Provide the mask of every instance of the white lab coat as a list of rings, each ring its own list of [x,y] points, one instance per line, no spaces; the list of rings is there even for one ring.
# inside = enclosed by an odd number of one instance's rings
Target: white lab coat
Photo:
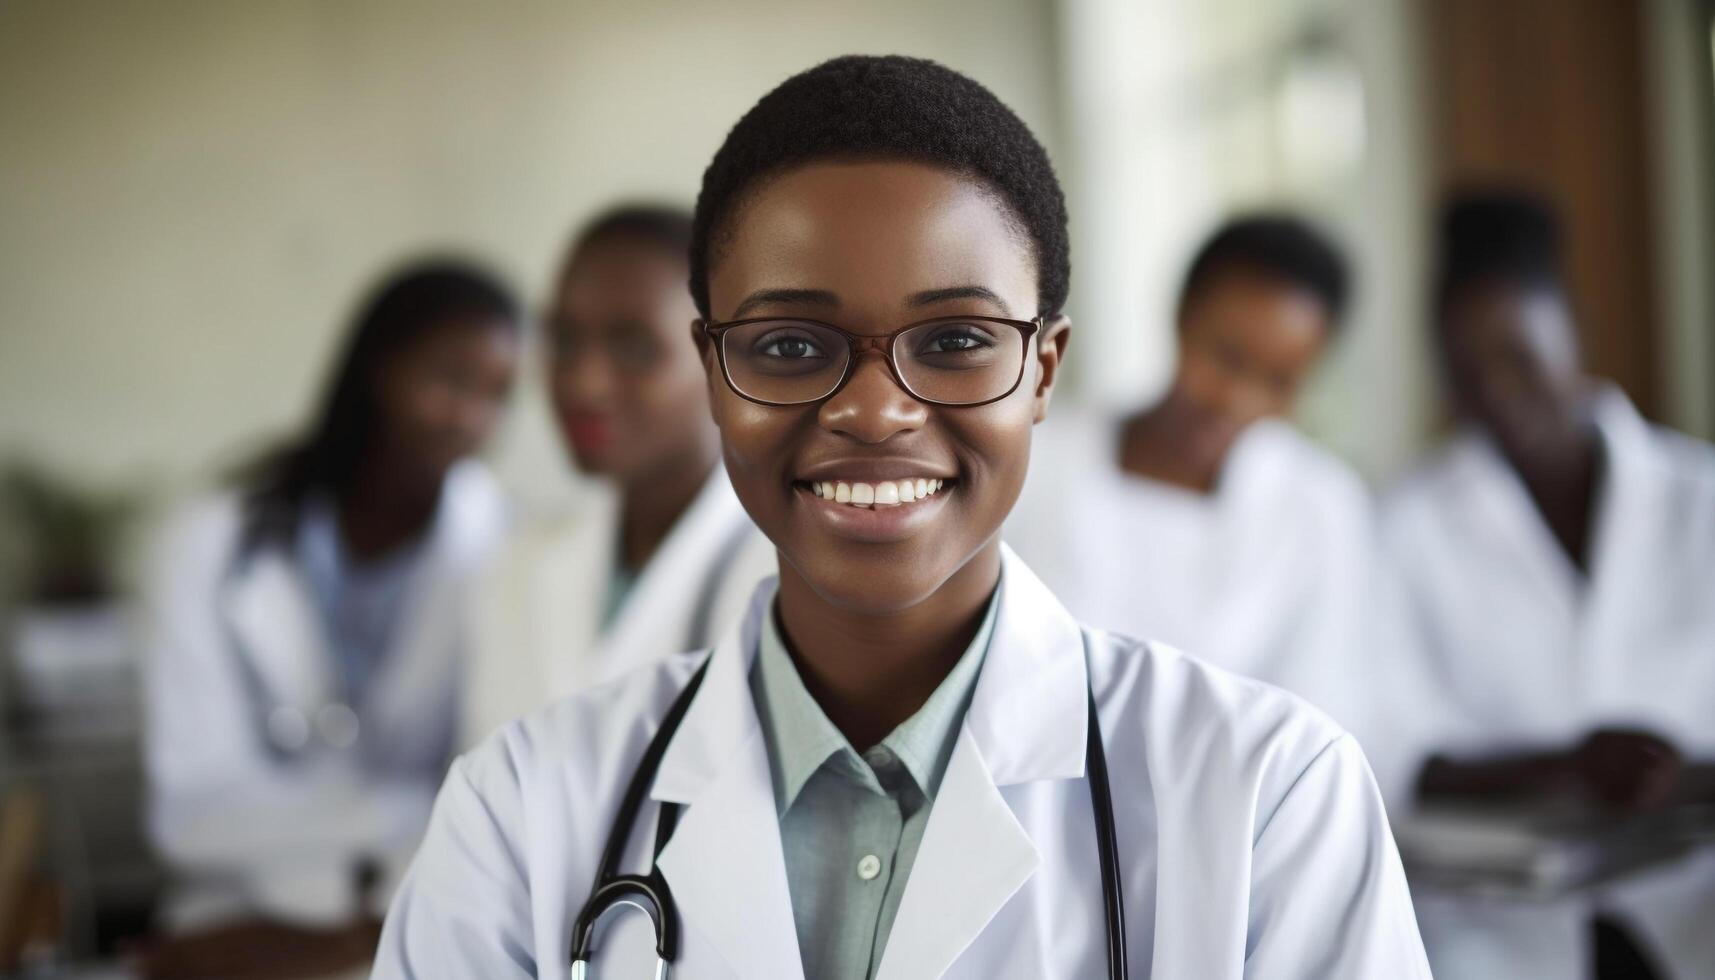
[[[1085,779],[1087,679],[1094,686],[1110,769],[1133,975],[1167,978],[1415,978],[1428,976],[1405,885],[1379,797],[1356,744],[1325,716],[1283,692],[1203,664],[1169,649],[1082,629],[1023,563],[1007,551],[996,629],[926,828],[878,973],[880,979],[1105,977],[1105,919],[1089,787]],[[425,842],[389,913],[374,974],[378,978],[564,977],[572,923],[586,897],[622,791],[663,713],[702,658],[673,657],[512,724],[454,765]],[[679,907],[682,946],[674,977],[788,979],[802,977],[768,758],[746,678],[775,584],[761,586],[742,625],[722,641],[653,783],[651,798],[688,804],[659,864]],[[643,869],[657,810],[645,805],[629,844],[626,870]],[[626,936],[654,962],[646,927]]]
[[[297,752],[281,739],[282,720],[300,728],[336,699],[338,670],[308,584],[288,549],[270,545],[235,568],[241,509],[238,493],[224,492],[192,501],[169,519],[153,554],[144,594],[146,641],[146,758],[151,836],[177,879],[167,910],[170,925],[186,929],[253,914],[309,924],[343,921],[355,913],[352,869],[361,857],[381,863],[375,903],[383,905],[426,824],[433,797],[453,749],[455,700],[462,655],[464,592],[472,574],[504,535],[505,503],[498,486],[480,465],[466,462],[450,472],[418,566],[412,573],[394,638],[359,712],[362,742],[342,751],[316,740]]]
[[[1231,449],[1215,489],[1206,495],[1126,473],[1116,465],[1121,431],[1117,419],[1072,416],[1039,428],[1027,488],[1005,529],[1006,539],[1081,620],[1126,635],[1155,637],[1225,668],[1281,686],[1311,701],[1360,734],[1370,705],[1369,592],[1377,562],[1372,502],[1361,480],[1349,467],[1281,421],[1262,420],[1247,428]]]
[[[1642,726],[1664,734],[1694,759],[1715,759],[1715,449],[1644,422],[1617,390],[1605,389],[1596,396],[1596,419],[1609,460],[1597,496],[1587,578],[1564,554],[1518,477],[1487,438],[1464,432],[1389,496],[1383,511],[1383,533],[1405,591],[1425,676],[1416,719],[1400,718],[1401,730],[1413,738],[1417,766],[1436,748],[1455,753],[1564,748],[1600,725]],[[1476,980],[1489,977],[1582,978],[1587,975],[1588,919],[1599,908],[1623,917],[1675,977],[1715,977],[1715,854],[1707,852],[1681,866],[1632,879],[1576,901],[1528,906],[1426,895],[1419,898],[1424,930],[1438,973]]]
[[[777,555],[772,544],[756,529],[734,495],[724,469],[719,464],[638,577],[612,623],[604,631],[602,621],[619,547],[620,501],[605,487],[577,512],[520,525],[476,591],[474,650],[464,702],[462,745],[469,748],[503,724],[569,694],[627,673],[662,655],[709,645],[741,617],[758,581],[775,573]]]

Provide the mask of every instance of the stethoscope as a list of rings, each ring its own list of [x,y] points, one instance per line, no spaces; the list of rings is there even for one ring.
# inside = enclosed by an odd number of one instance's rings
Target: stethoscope
[[[655,929],[657,957],[656,980],[665,980],[679,950],[678,910],[657,862],[681,815],[681,803],[661,802],[650,869],[643,875],[620,875],[617,870],[643,800],[655,778],[662,759],[705,674],[711,657],[705,660],[669,708],[634,771],[605,844],[593,889],[573,925],[570,980],[586,980],[598,926],[610,912],[627,905],[649,916]],[[1122,885],[1119,876],[1117,840],[1106,760],[1092,686],[1087,688],[1087,762],[1106,916],[1108,976],[1114,980],[1127,979]],[[1089,656],[1087,637],[1084,655],[1088,666]]]

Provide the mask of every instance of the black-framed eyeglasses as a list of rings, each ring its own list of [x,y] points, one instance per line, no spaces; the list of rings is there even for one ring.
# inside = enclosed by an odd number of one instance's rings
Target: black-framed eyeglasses
[[[859,356],[870,349],[882,353],[897,383],[917,400],[936,405],[968,407],[999,401],[1015,391],[1022,379],[1031,337],[1043,327],[1041,317],[1028,321],[986,316],[946,316],[914,322],[883,336],[859,336],[828,323],[800,318],[768,317],[719,322],[700,321],[701,328],[714,344],[725,381],[736,394],[750,401],[771,406],[790,406],[819,402],[836,394],[853,375]]]

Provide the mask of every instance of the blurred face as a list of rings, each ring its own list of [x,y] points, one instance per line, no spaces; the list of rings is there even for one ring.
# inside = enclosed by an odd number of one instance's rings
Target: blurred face
[[[516,325],[497,319],[453,319],[428,331],[414,344],[402,350],[381,368],[378,386],[384,450],[391,459],[421,475],[439,478],[455,463],[479,450],[495,428],[513,383],[520,349]]]
[[[1027,466],[1032,425],[1043,417],[1067,331],[1063,320],[1049,324],[1047,339],[1030,344],[1018,387],[999,401],[976,407],[943,407],[920,402],[901,387],[877,350],[861,353],[845,386],[821,402],[782,408],[753,403],[730,390],[710,344],[703,351],[714,415],[721,432],[727,470],[748,513],[779,549],[784,568],[834,606],[879,614],[907,608],[929,597],[980,553],[998,547],[998,530],[1020,492]],[[1037,275],[1032,248],[991,193],[976,183],[923,165],[889,162],[811,164],[762,184],[732,218],[730,242],[710,272],[710,310],[716,322],[755,317],[801,317],[830,323],[858,335],[877,337],[923,319],[983,315],[1028,321],[1037,313]],[[853,502],[826,499],[817,492],[824,484],[848,485]],[[780,340],[780,356],[802,356],[797,340]],[[864,503],[903,500],[902,481],[911,481],[910,502]]]
[[[1464,416],[1488,428],[1503,445],[1516,452],[1528,452],[1573,429],[1579,414],[1583,381],[1572,320],[1563,298],[1555,291],[1499,283],[1469,288],[1453,296],[1444,312],[1440,342],[1455,405]]]
[[[688,263],[658,245],[620,236],[591,241],[574,254],[564,272],[546,323],[549,339],[549,385],[557,423],[578,469],[628,483],[672,467],[688,453],[705,454],[712,440],[705,381],[695,345],[686,341],[686,326],[698,315],[688,293]]]
[[[1332,325],[1327,307],[1313,293],[1275,277],[1230,271],[1216,276],[1192,295],[1180,314],[1180,358],[1172,396],[1188,429],[1189,441],[1202,462],[1218,461],[1244,429],[1257,420],[1289,413],[1300,387],[1325,346]]]

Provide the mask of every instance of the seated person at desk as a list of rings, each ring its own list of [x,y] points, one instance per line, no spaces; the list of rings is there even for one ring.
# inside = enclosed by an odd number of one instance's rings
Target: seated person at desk
[[[287,948],[313,959],[317,937],[342,950],[353,950],[351,931],[372,935],[396,873],[416,845],[453,748],[465,594],[471,575],[504,533],[504,498],[486,470],[471,458],[492,432],[512,384],[520,345],[519,311],[510,295],[486,274],[450,261],[408,267],[381,287],[361,313],[309,436],[260,460],[232,487],[190,503],[165,528],[147,580],[146,752],[152,836],[175,880],[163,926],[180,937],[153,950],[151,976],[247,976]]]
[[[1522,193],[1480,192],[1452,201],[1443,216],[1435,337],[1450,394],[1464,429],[1389,496],[1382,523],[1428,683],[1417,700],[1425,716],[1418,791],[1423,799],[1473,801],[1582,796],[1626,812],[1709,791],[1708,768],[1693,763],[1715,753],[1715,450],[1644,422],[1619,390],[1585,376],[1561,270],[1558,225],[1547,207]],[[1638,874],[1584,897],[1533,906],[1450,896],[1420,895],[1420,916],[1437,974],[1464,978],[1715,977],[1715,853],[1705,851],[1673,867]]]
[[[1372,509],[1367,491],[1354,471],[1285,422],[1300,387],[1336,333],[1347,295],[1346,264],[1331,243],[1296,217],[1257,214],[1232,221],[1210,238],[1191,261],[1177,304],[1178,366],[1170,388],[1154,405],[1118,420],[1077,418],[1044,426],[1024,497],[1007,526],[1006,537],[1078,615],[1103,628],[1173,642],[1226,668],[1287,687],[1352,725],[1346,699],[1356,698],[1366,579],[1373,554]]]
[[[545,321],[549,387],[554,415],[572,462],[581,472],[600,478],[592,497],[571,513],[521,521],[477,591],[472,662],[464,703],[463,741],[471,745],[502,724],[575,690],[616,677],[665,652],[705,647],[741,614],[757,582],[775,571],[775,552],[741,508],[720,462],[718,437],[709,414],[707,381],[686,330],[697,314],[688,290],[691,214],[671,208],[633,205],[614,209],[595,219],[578,235],[565,260]]]

